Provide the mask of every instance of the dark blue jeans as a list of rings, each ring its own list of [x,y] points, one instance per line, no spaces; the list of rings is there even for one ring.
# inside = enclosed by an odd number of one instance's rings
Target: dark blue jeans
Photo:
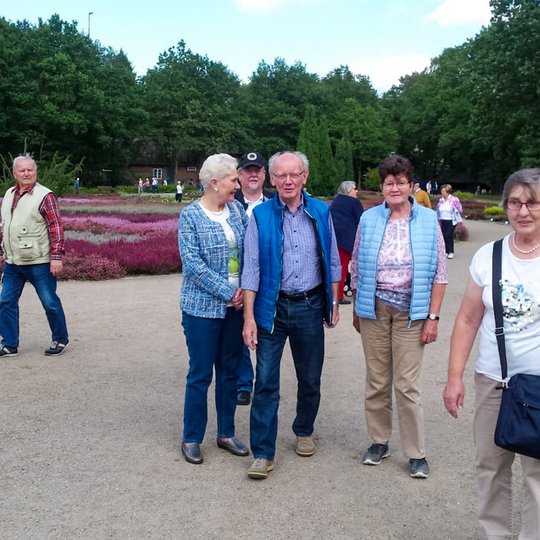
[[[224,319],[197,317],[183,313],[182,320],[189,356],[189,370],[187,374],[184,408],[183,441],[201,443],[204,438],[208,417],[208,389],[211,383],[214,367],[216,372],[215,399],[217,418],[217,433],[219,437],[231,437],[235,435],[234,419],[237,400],[237,379],[238,365],[242,355],[243,340],[242,338],[243,312],[228,308]]]
[[[254,372],[251,360],[249,347],[244,346],[243,351],[242,358],[239,365],[238,376],[237,391],[246,391],[251,393],[253,389],[253,384]]]
[[[1,344],[13,347],[19,347],[19,300],[26,282],[30,282],[34,287],[42,304],[46,314],[51,331],[53,341],[64,341],[68,340],[68,334],[64,311],[60,299],[56,293],[57,283],[56,277],[51,274],[49,263],[25,265],[17,265],[4,263],[2,289],[0,296],[0,334],[2,338]]]
[[[285,343],[289,339],[298,383],[296,417],[292,426],[293,432],[298,436],[310,436],[313,432],[320,401],[320,382],[324,358],[323,293],[319,292],[308,299],[293,301],[279,298],[277,303],[273,334],[271,334],[258,326],[258,340],[255,388],[250,417],[250,440],[252,452],[255,458],[274,459],[278,422],[280,364]]]

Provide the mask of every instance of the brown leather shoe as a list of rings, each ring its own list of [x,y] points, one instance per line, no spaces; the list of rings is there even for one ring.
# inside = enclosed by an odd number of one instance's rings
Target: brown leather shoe
[[[219,448],[226,450],[234,455],[239,456],[248,456],[249,452],[248,448],[235,436],[227,438],[223,438],[217,437],[216,441]]]
[[[181,446],[181,450],[185,460],[189,463],[195,464],[199,464],[203,463],[203,457],[200,449],[200,445],[197,443],[190,443],[182,442]]]

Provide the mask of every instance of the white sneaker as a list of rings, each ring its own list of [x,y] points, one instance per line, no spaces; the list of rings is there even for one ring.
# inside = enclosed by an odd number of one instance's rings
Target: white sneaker
[[[447,259],[453,259],[454,257],[454,253],[448,253],[447,255]]]

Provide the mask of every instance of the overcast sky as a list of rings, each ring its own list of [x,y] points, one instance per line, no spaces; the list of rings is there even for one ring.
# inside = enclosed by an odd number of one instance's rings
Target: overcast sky
[[[424,69],[432,58],[439,55],[445,48],[459,45],[476,35],[482,27],[488,25],[490,16],[489,0],[191,0],[27,0],[23,1],[1,0],[0,15],[12,22],[25,19],[36,24],[39,17],[46,20],[55,12],[64,20],[77,22],[80,31],[90,32],[91,37],[116,50],[124,50],[138,75],[143,75],[156,64],[160,53],[176,45],[182,38],[189,49],[226,65],[243,80],[247,81],[260,61],[273,62],[276,57],[284,58],[289,65],[298,60],[306,66],[308,71],[323,76],[340,65],[348,65],[353,72],[368,76],[377,90],[381,93],[399,82],[400,76]]]

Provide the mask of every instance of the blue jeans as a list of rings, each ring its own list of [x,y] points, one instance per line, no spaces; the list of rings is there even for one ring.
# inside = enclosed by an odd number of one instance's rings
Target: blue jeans
[[[253,384],[254,372],[251,360],[249,347],[244,346],[243,351],[242,358],[239,365],[238,374],[237,391],[246,391],[251,393],[253,389]]]
[[[232,308],[227,308],[225,319],[196,317],[183,312],[182,320],[189,356],[189,370],[187,375],[184,408],[183,440],[186,442],[203,443],[208,417],[208,389],[212,380],[214,365],[216,374],[215,399],[217,418],[217,437],[231,437],[235,435],[234,419],[237,400],[237,379],[238,365],[242,355],[243,341],[242,337],[243,313]]]
[[[68,334],[64,311],[60,300],[56,292],[57,282],[56,277],[51,274],[49,263],[22,265],[4,263],[2,289],[0,296],[0,334],[2,338],[2,346],[19,347],[19,300],[26,282],[30,282],[34,287],[42,304],[46,314],[51,331],[53,341],[67,341]]]
[[[298,383],[296,417],[292,426],[293,432],[298,436],[310,436],[313,432],[320,401],[320,383],[324,357],[324,339],[323,316],[324,303],[323,292],[319,292],[308,299],[293,301],[279,298],[277,302],[273,334],[271,334],[258,326],[257,358],[255,388],[250,417],[250,437],[251,449],[255,458],[274,459],[278,422],[280,364],[284,347],[288,336]]]

